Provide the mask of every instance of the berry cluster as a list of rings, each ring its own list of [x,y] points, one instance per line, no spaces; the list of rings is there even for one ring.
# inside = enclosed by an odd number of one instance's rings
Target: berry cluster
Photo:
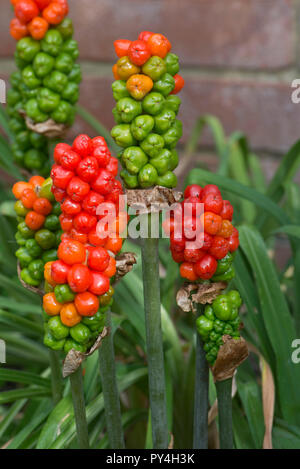
[[[66,0],[10,0],[14,8],[15,17],[10,24],[10,32],[13,38],[17,41],[27,36],[30,36],[37,40],[43,39],[46,33],[51,26],[60,24],[69,12],[68,1]]]
[[[234,276],[234,270],[232,264],[233,258],[233,254],[239,246],[239,240],[238,231],[231,223],[233,215],[233,208],[228,200],[223,200],[219,188],[215,185],[207,185],[203,188],[198,185],[189,185],[184,192],[184,199],[180,205],[182,217],[182,233],[177,233],[175,213],[163,223],[164,230],[170,235],[170,249],[174,260],[180,264],[180,273],[182,277],[192,282],[211,279],[212,281],[229,280]],[[196,237],[198,229],[204,232],[203,245],[199,248],[195,242],[194,248],[187,247],[187,243],[191,243]],[[204,204],[204,211],[197,220],[199,213],[197,210],[198,204]]]
[[[123,148],[120,158],[123,169],[121,176],[127,188],[146,188],[156,185],[172,188],[177,185],[177,179],[173,171],[178,165],[178,155],[175,149],[176,145],[182,134],[182,123],[176,118],[181,102],[176,95],[184,86],[184,79],[178,74],[179,68],[178,56],[171,52],[171,45],[168,39],[161,34],[144,31],[139,36],[137,41],[123,40],[114,41],[115,50],[119,59],[112,69],[116,81],[112,84],[113,95],[117,103],[113,111],[114,117],[117,125],[113,128],[111,134],[119,146]]]
[[[119,197],[123,192],[121,184],[115,179],[118,169],[118,160],[112,157],[102,136],[91,139],[86,135],[80,135],[74,141],[72,146],[61,143],[56,146],[54,153],[55,163],[51,172],[53,182],[52,191],[56,200],[60,203],[62,212],[60,221],[63,232],[57,254],[59,260],[46,264],[44,275],[50,291],[44,296],[43,305],[47,320],[45,344],[54,349],[59,350],[63,348],[67,352],[72,348],[84,352],[100,332],[103,325],[103,315],[112,303],[113,290],[109,282],[116,272],[115,256],[122,248],[121,233],[127,225],[127,214],[121,211]],[[102,221],[107,216],[112,223]],[[101,207],[100,214],[97,207]]]
[[[62,232],[60,228],[59,216],[61,212],[60,204],[55,202],[51,190],[51,181],[38,176],[34,176],[28,182],[17,182],[13,187],[13,193],[18,200],[15,204],[15,209],[18,219],[18,230],[16,234],[16,238],[17,244],[21,247],[15,252],[19,262],[21,270],[21,279],[27,284],[31,286],[38,287],[43,283],[44,277],[44,265],[49,262],[57,258],[57,250]]]
[[[204,342],[204,349],[206,353],[206,360],[212,365],[215,363],[219,349],[223,344],[222,335],[229,335],[234,339],[239,339],[241,322],[239,316],[239,309],[242,303],[242,302],[239,292],[235,290],[232,290],[227,293],[219,295],[213,302],[212,305],[207,305],[204,310],[204,315],[199,316],[196,321],[197,330]]]

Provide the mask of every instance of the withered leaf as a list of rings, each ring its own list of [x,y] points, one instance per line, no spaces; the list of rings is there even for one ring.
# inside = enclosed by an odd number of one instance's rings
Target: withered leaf
[[[116,274],[115,279],[116,283],[118,281],[128,273],[132,270],[134,264],[136,264],[136,255],[133,253],[129,252],[126,252],[122,253],[116,257],[116,268],[117,270]]]
[[[27,128],[35,132],[43,135],[49,138],[56,138],[58,137],[63,138],[67,131],[69,127],[68,125],[56,123],[53,119],[49,119],[42,123],[34,123],[26,114],[24,110],[20,110],[19,112],[25,119],[26,124]]]
[[[67,355],[63,363],[63,376],[64,378],[70,375],[75,372],[84,360],[86,358],[90,356],[97,350],[98,350],[104,337],[108,335],[110,331],[106,326],[96,340],[94,344],[87,353],[83,353],[72,349]]]
[[[223,282],[216,282],[214,283],[196,284],[194,283],[184,284],[177,293],[176,297],[177,305],[185,312],[196,312],[195,304],[211,304],[218,295],[227,287],[227,283]]]
[[[246,341],[242,337],[239,339],[234,339],[228,335],[224,335],[222,338],[224,344],[220,348],[218,352],[217,358],[215,363],[211,370],[215,381],[222,381],[233,377],[235,371],[238,366],[245,360],[246,360],[249,354],[248,347]]]
[[[128,206],[136,210],[141,214],[153,212],[158,212],[165,209],[170,206],[178,202],[182,199],[183,195],[181,192],[161,186],[156,186],[152,188],[146,189],[126,190],[127,202]]]

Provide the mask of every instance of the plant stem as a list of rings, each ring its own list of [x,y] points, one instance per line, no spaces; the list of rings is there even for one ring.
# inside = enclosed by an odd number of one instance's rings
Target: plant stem
[[[110,332],[103,340],[99,352],[100,373],[104,398],[106,421],[107,430],[111,449],[124,449],[125,447],[121,416],[120,401],[117,383],[116,374],[115,360],[113,340],[113,336],[111,328],[111,313],[109,310],[106,314],[106,327],[109,328]]]
[[[168,429],[167,422],[164,360],[161,323],[160,281],[159,272],[158,239],[149,237],[142,239],[142,256],[143,278],[145,319],[147,351],[150,402],[152,429],[153,447],[156,449],[163,449],[168,447]],[[145,215],[148,219],[148,227],[150,224],[150,215]]]
[[[74,414],[76,423],[77,435],[79,449],[89,449],[89,442],[87,421],[86,416],[84,396],[83,388],[82,369],[81,364],[78,369],[74,373],[70,375],[70,379],[74,410]]]
[[[63,386],[62,379],[61,362],[60,364],[59,352],[51,350],[49,350],[49,357],[51,372],[51,377],[52,391],[53,399],[55,406],[61,400],[62,396]]]
[[[194,403],[194,423],[193,446],[194,449],[208,449],[208,401],[209,379],[209,370],[202,341],[199,334],[196,332],[197,337],[196,340],[196,365],[195,380]],[[198,314],[201,314],[199,306]]]
[[[222,381],[217,381],[216,385],[218,404],[219,426],[220,449],[233,449],[233,441],[232,418],[232,399],[231,395],[232,387],[232,378],[226,380]]]

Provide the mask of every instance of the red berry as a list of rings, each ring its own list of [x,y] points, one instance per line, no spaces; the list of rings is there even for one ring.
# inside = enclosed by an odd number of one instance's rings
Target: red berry
[[[92,153],[93,147],[92,141],[88,135],[82,134],[78,136],[77,136],[74,141],[72,147],[74,151],[78,153],[81,157],[85,157],[90,155]]]
[[[89,251],[88,261],[88,265],[92,270],[99,271],[103,271],[108,267],[110,259],[110,257],[107,251],[107,250],[102,247],[94,247],[96,248],[91,248]]]
[[[154,33],[149,31],[144,31],[139,34],[138,38],[140,41],[144,41],[147,42],[148,40]]]
[[[97,220],[96,216],[88,214],[87,212],[80,212],[79,214],[75,216],[73,224],[74,224],[74,228],[78,231],[84,233],[88,233],[96,226]]]
[[[213,239],[211,249],[210,247],[209,253],[217,259],[222,259],[227,255],[229,248],[229,244],[228,240],[220,236],[215,236]]]
[[[229,251],[232,252],[236,251],[238,249],[239,245],[239,233],[237,229],[235,228],[233,228],[233,232],[231,236],[228,238],[227,239],[229,246]]]
[[[181,252],[171,249],[173,248],[170,248],[172,257],[175,262],[180,263],[184,261],[184,251],[179,251]]]
[[[114,157],[111,157],[108,164],[107,163],[106,170],[112,173],[115,178],[118,174],[118,159]]]
[[[66,191],[62,189],[58,188],[54,186],[52,186],[51,191],[52,192],[54,196],[56,201],[61,203],[65,198],[67,195]]]
[[[211,194],[221,195],[221,193],[218,187],[218,186],[212,184],[208,184],[203,188],[201,198],[203,199],[207,194]]]
[[[212,213],[220,214],[221,211],[223,207],[223,200],[220,194],[210,193],[209,193],[202,197],[203,204],[204,202],[204,210],[207,211],[214,212]]]
[[[110,160],[111,156],[111,154],[107,146],[97,146],[93,151],[93,155],[97,160],[98,163],[100,167],[105,168],[108,164]]]
[[[108,171],[104,169],[102,169],[101,171],[100,169],[98,176],[94,182],[92,184],[92,189],[98,192],[103,195],[108,195],[111,191],[113,188],[113,182],[114,178],[113,174]]]
[[[60,222],[62,230],[65,232],[69,232],[72,229],[73,225],[73,217],[69,215],[61,214],[59,217]]]
[[[91,276],[92,280],[90,285],[89,287],[89,291],[97,296],[103,295],[104,294],[109,290],[110,286],[110,282],[108,277],[103,274],[99,272],[93,271],[91,271]]]
[[[105,245],[107,241],[107,237],[103,238],[100,237],[98,233],[96,228],[94,228],[88,233],[88,237],[89,243],[93,246],[105,246]]]
[[[60,143],[56,145],[54,151],[54,161],[58,164],[60,164],[60,159],[62,155],[63,155],[65,151],[69,151],[72,150],[70,145],[69,145],[65,143]]]
[[[187,186],[187,187],[184,192],[184,198],[195,197],[201,198],[202,192],[202,187],[198,185],[194,184]]]
[[[51,277],[56,284],[66,284],[67,280],[68,274],[70,267],[62,261],[60,260],[56,260],[58,261],[54,261],[51,265]]]
[[[220,213],[219,214],[222,218],[227,220],[232,221],[233,215],[233,207],[229,201],[228,200],[224,200],[223,203],[223,207]]]
[[[186,239],[183,237],[175,236],[175,232],[173,232],[172,234],[171,232],[170,239],[171,249],[174,251],[179,252],[184,251],[186,242]]]
[[[84,181],[87,182],[91,182],[97,176],[99,168],[99,166],[96,158],[90,156],[85,158],[78,164],[77,171],[78,176]]]
[[[82,201],[89,192],[90,188],[89,184],[84,181],[78,177],[73,177],[69,183],[67,188],[67,192],[68,194],[72,199],[73,200],[78,202]]]
[[[98,148],[96,147],[102,146],[107,147],[107,144],[104,138],[105,137],[99,136],[92,138],[92,143],[93,149]]]
[[[90,191],[87,195],[83,200],[82,203],[82,207],[84,211],[92,215],[96,215],[96,213],[98,206],[104,202],[104,196],[101,195],[94,191]]]
[[[51,177],[55,186],[61,189],[66,189],[68,185],[72,178],[73,178],[74,174],[72,171],[65,169],[61,166],[57,165],[53,165],[51,172]]]
[[[203,246],[200,248],[204,251],[208,251],[212,245],[213,237],[213,236],[205,232],[204,233]]]
[[[217,268],[218,263],[214,257],[208,254],[206,254],[202,259],[195,263],[194,268],[196,275],[202,279],[210,279],[214,274]]]
[[[201,204],[201,200],[198,197],[192,196],[185,199],[182,204],[183,210],[183,216],[191,217],[191,216],[195,217],[201,215],[203,211],[203,206],[199,204]]]
[[[187,262],[195,263],[196,262],[203,258],[206,254],[205,252],[200,249],[185,249],[184,252],[184,260]]]
[[[68,278],[68,283],[71,289],[75,292],[80,293],[84,292],[90,287],[92,279],[90,271],[86,265],[80,264],[75,264],[69,269]]]
[[[150,57],[151,53],[147,43],[141,40],[136,40],[138,41],[133,41],[130,45],[128,51],[128,56],[131,62],[137,66],[141,66],[145,64]]]
[[[75,171],[81,160],[80,156],[75,152],[71,149],[63,152],[60,157],[60,163],[63,168],[70,170]]]
[[[73,201],[71,198],[67,197],[64,201],[61,206],[62,211],[64,214],[73,216],[81,212],[81,207],[80,203]]]

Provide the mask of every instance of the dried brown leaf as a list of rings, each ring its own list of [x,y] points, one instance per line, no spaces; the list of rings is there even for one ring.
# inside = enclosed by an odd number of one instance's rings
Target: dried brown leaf
[[[55,122],[52,118],[42,123],[35,123],[26,115],[25,111],[21,110],[20,113],[25,119],[26,124],[27,128],[35,132],[43,135],[48,138],[56,138],[58,137],[63,138],[68,130],[69,126]]]
[[[227,283],[223,282],[216,282],[214,283],[196,284],[194,283],[186,284],[177,292],[176,299],[177,305],[185,312],[191,312],[195,313],[196,309],[195,304],[211,304],[218,295],[227,287]]]
[[[230,335],[225,335],[222,337],[224,344],[220,348],[218,352],[217,358],[215,363],[211,370],[213,374],[215,382],[218,381],[222,381],[233,377],[235,371],[238,366],[245,360],[246,360],[249,354],[248,347],[246,341],[242,337],[239,339],[233,339]]]
[[[68,353],[63,363],[63,376],[64,378],[74,373],[78,368],[84,360],[86,358],[93,354],[97,350],[98,350],[104,337],[106,337],[109,333],[109,329],[105,326],[103,330],[96,340],[94,344],[87,353],[82,353],[73,349]]]
[[[153,212],[158,212],[165,209],[170,206],[178,202],[182,199],[183,195],[182,193],[165,187],[159,186],[155,186],[155,187],[148,189],[126,190],[127,202],[128,206],[132,208],[142,214]]]
[[[117,270],[115,278],[116,283],[118,281],[128,273],[132,270],[134,264],[136,264],[136,255],[133,253],[129,252],[126,252],[122,253],[116,257],[116,266]]]

